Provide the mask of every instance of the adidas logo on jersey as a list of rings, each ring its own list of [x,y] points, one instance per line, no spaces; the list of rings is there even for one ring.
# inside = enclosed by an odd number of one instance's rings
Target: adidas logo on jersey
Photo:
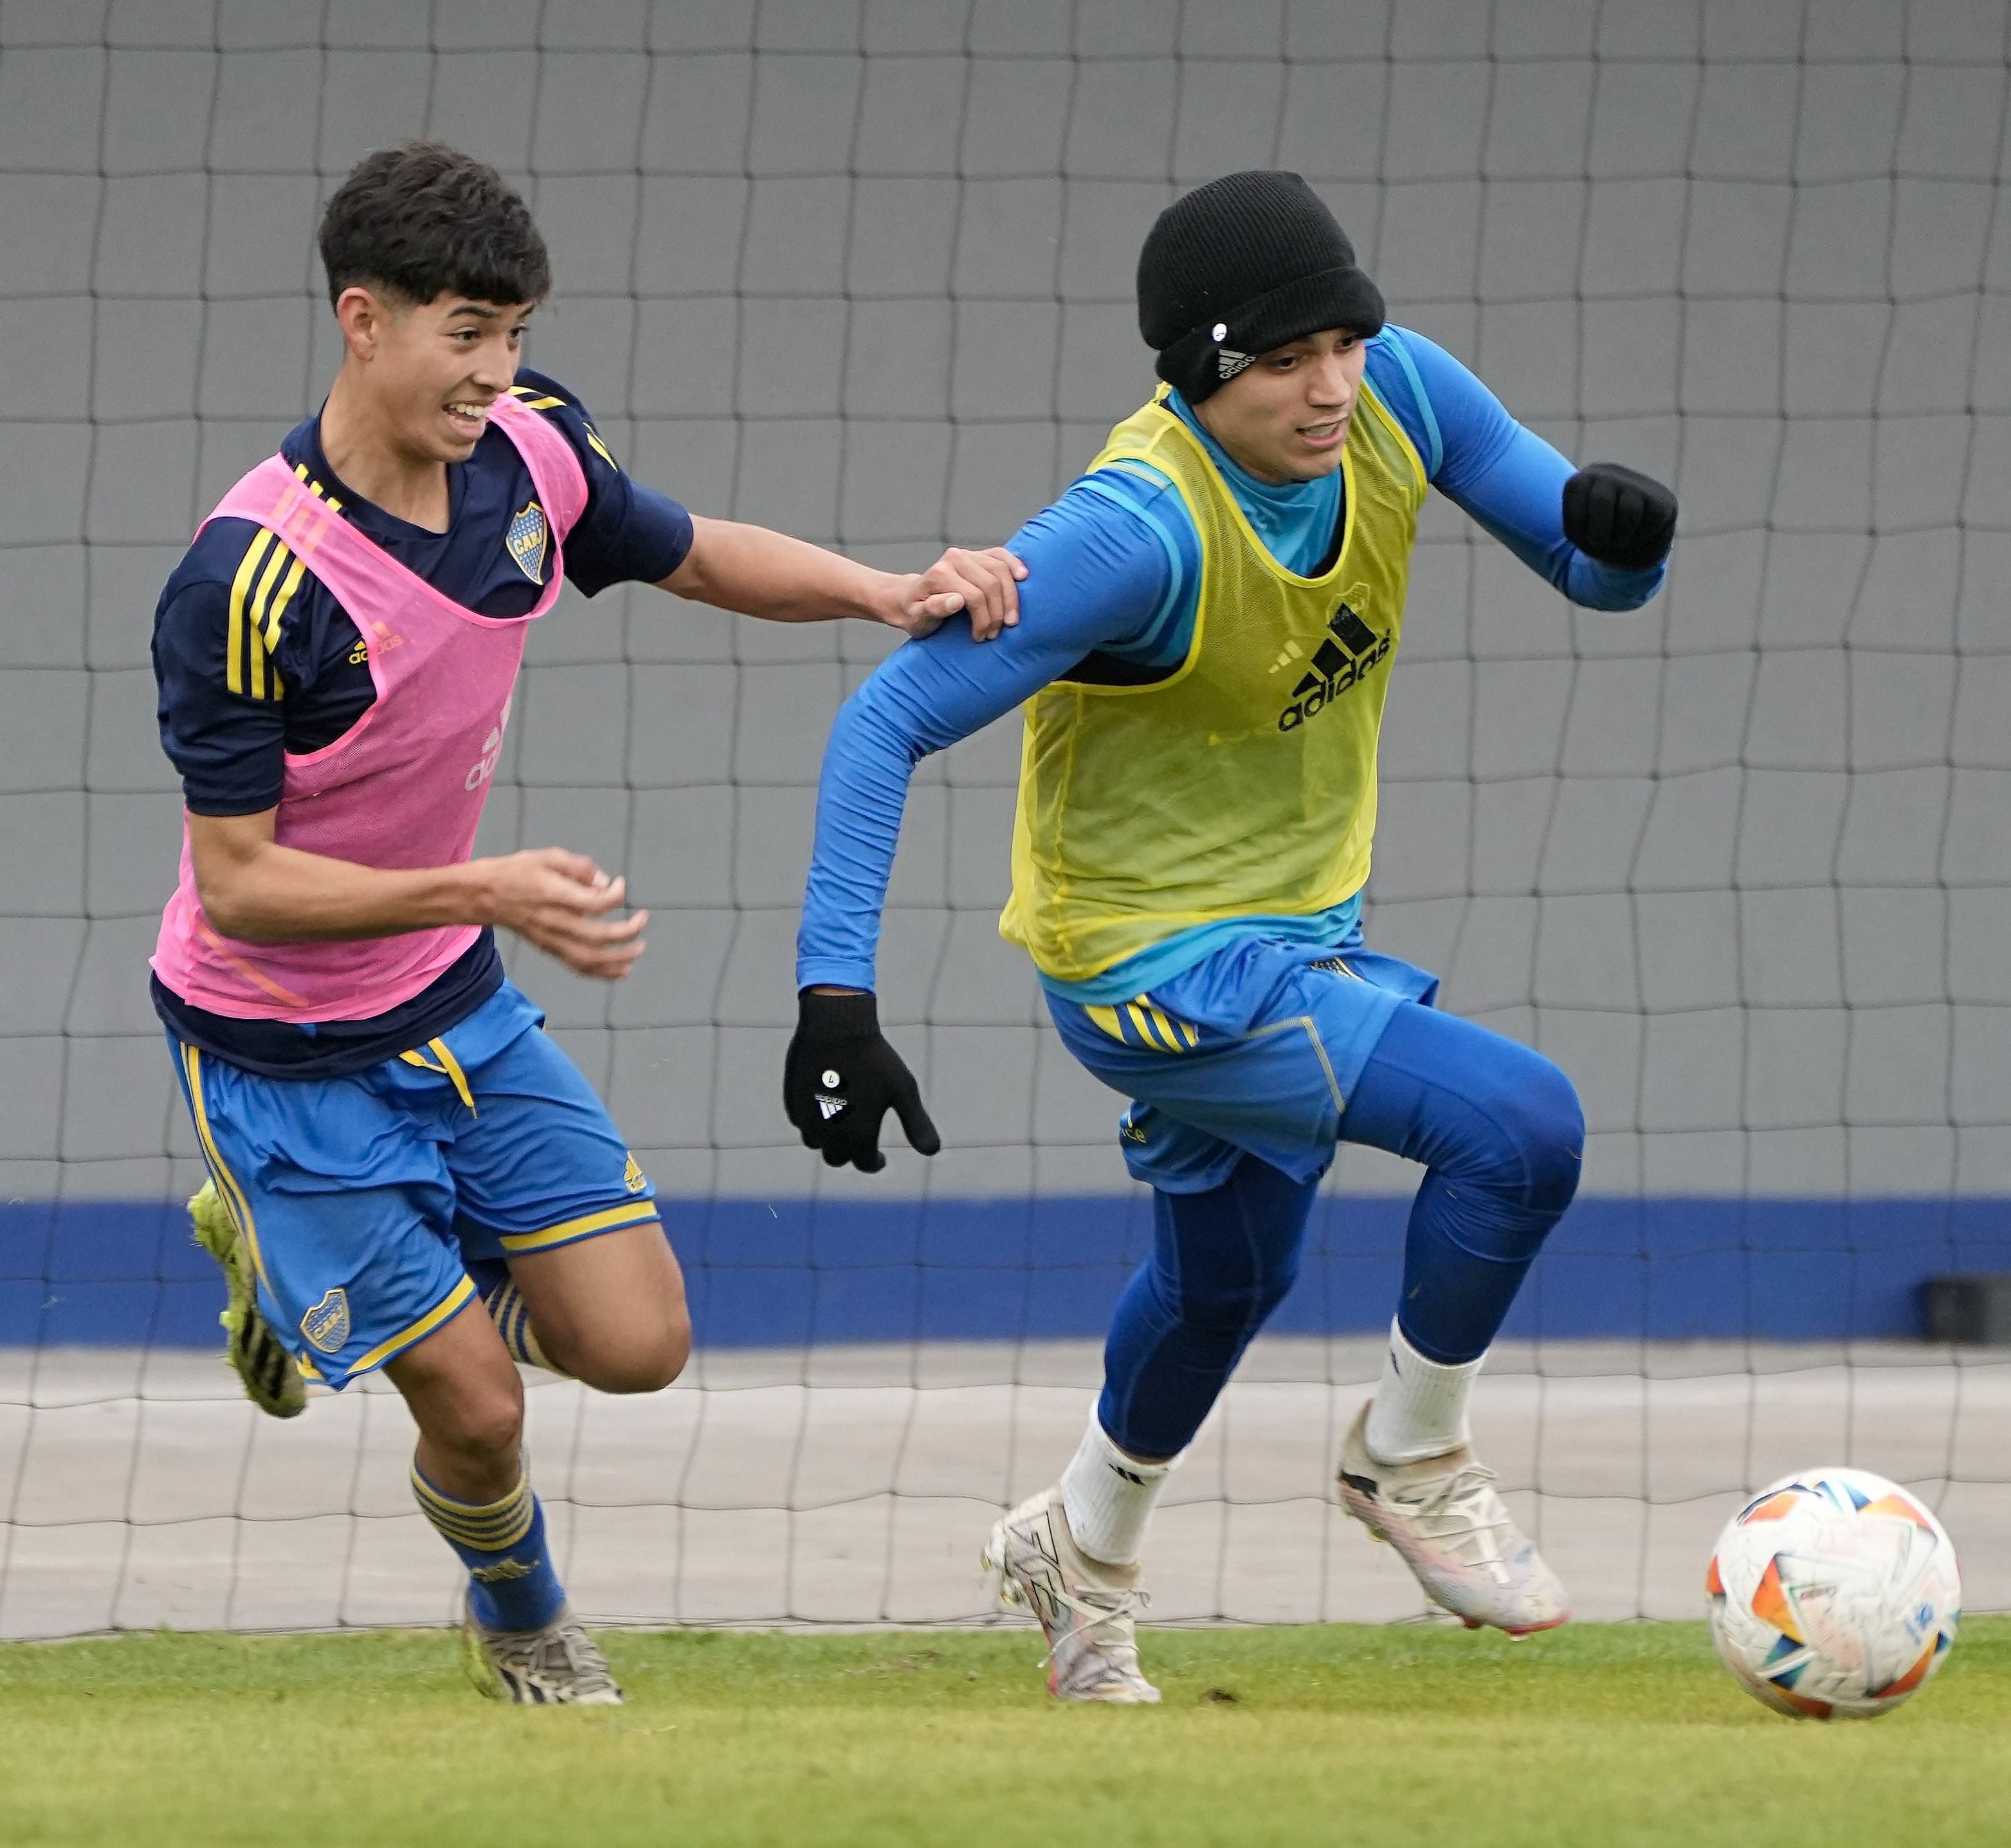
[[[499,764],[514,693],[506,700],[498,721],[484,741],[482,757],[464,778],[464,788],[471,793],[493,776]]]
[[[1329,633],[1312,657],[1309,670],[1294,687],[1292,700],[1279,715],[1278,729],[1287,732],[1311,721],[1333,700],[1356,685],[1390,655],[1390,637],[1376,634],[1344,600],[1328,624]]]

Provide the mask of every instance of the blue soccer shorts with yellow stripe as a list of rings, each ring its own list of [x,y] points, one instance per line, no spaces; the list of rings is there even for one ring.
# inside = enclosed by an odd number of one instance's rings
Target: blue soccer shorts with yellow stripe
[[[1330,1163],[1351,1092],[1391,1016],[1400,1006],[1435,1002],[1439,978],[1407,963],[1363,948],[1358,928],[1340,948],[1290,942],[1253,931],[1135,999],[1093,1006],[1048,994],[1049,1011],[1068,1049],[1096,1077],[1134,1100],[1119,1122],[1119,1145],[1134,1177],[1168,1194],[1201,1193],[1224,1184],[1244,1154],[1253,1154],[1300,1182],[1317,1178]]]
[[[542,1013],[507,982],[482,1006],[441,1037],[357,1074],[335,1078],[280,1079],[254,1074],[169,1037],[169,1046],[207,1164],[254,1256],[262,1312],[308,1375],[338,1388],[390,1361],[457,1313],[476,1294],[468,1267],[658,1220],[655,1195],[590,1084],[542,1028]]]

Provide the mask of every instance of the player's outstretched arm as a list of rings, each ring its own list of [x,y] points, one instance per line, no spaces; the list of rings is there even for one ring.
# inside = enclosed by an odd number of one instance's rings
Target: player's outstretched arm
[[[187,816],[190,850],[199,897],[208,922],[228,937],[249,942],[354,940],[460,924],[510,928],[580,974],[610,981],[625,977],[643,949],[646,911],[612,920],[625,900],[625,882],[606,874],[588,858],[553,847],[432,868],[382,870],[283,846],[275,839],[275,809],[244,816]]]
[[[968,611],[972,629],[984,640],[1017,619],[1016,583],[1024,571],[1004,551],[949,549],[925,573],[888,573],[760,526],[699,516],[622,470],[582,405],[556,380],[520,365],[515,389],[527,407],[546,416],[571,443],[589,490],[586,509],[564,544],[566,575],[589,596],[618,582],[646,582],[674,594],[767,620],[797,623],[855,617],[884,623],[910,636],[926,634],[959,611]]]
[[[1617,612],[1638,608],[1653,597],[1662,585],[1677,521],[1677,497],[1664,483],[1618,463],[1595,462],[1578,471],[1554,446],[1518,422],[1480,380],[1446,351],[1408,329],[1391,329],[1411,362],[1412,375],[1429,403],[1431,433],[1440,453],[1428,459],[1434,484],[1529,566],[1580,605]]]
[[[820,781],[815,841],[798,942],[799,1024],[785,1063],[785,1107],[791,1124],[829,1166],[876,1172],[885,1165],[879,1141],[885,1112],[893,1109],[913,1147],[932,1155],[940,1144],[912,1074],[881,1030],[874,992],[880,923],[912,771],[920,760],[1003,716],[1098,648],[1119,645],[1150,627],[1169,586],[1163,544],[1152,530],[1094,496],[1070,493],[1009,542],[1031,568],[1025,586],[1025,622],[984,646],[960,625],[895,653],[840,710],[828,743]]]
[[[674,594],[760,618],[796,623],[853,616],[884,623],[910,636],[927,636],[959,611],[966,611],[976,639],[987,641],[1019,620],[1017,584],[1026,575],[1025,567],[1003,547],[975,551],[950,547],[927,571],[911,575],[883,572],[803,541],[759,526],[694,516],[692,547],[682,561],[658,586]]]

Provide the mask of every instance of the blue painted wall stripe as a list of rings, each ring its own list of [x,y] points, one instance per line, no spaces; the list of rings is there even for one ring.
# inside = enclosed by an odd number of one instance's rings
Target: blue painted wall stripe
[[[664,1216],[689,1276],[699,1341],[714,1346],[798,1345],[803,1343],[1077,1337],[1100,1336],[1119,1287],[1151,1242],[1150,1201],[1142,1194],[1015,1200],[855,1202],[665,1200]],[[1582,1198],[1552,1236],[1504,1331],[1511,1337],[1816,1339],[1913,1337],[1920,1332],[1919,1285],[1934,1274],[2011,1270],[2011,1198],[1732,1199]],[[26,1202],[0,1205],[0,1344],[215,1346],[222,1292],[213,1266],[189,1244],[185,1214],[168,1202]],[[1407,1202],[1391,1197],[1340,1197],[1319,1202],[1300,1280],[1269,1326],[1291,1333],[1368,1333],[1386,1326],[1397,1289]]]

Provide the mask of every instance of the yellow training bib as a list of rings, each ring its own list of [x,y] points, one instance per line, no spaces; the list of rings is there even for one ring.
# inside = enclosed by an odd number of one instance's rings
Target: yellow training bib
[[[1195,435],[1158,399],[1116,427],[1091,470],[1131,458],[1149,464],[1176,485],[1199,535],[1201,566],[1195,625],[1187,659],[1166,678],[1145,685],[1050,685],[1027,703],[1013,850],[1013,888],[1000,928],[1055,980],[1084,981],[1183,928],[1244,915],[1307,915],[1340,904],[1366,882],[1376,812],[1376,749],[1389,675],[1398,644],[1425,472],[1414,446],[1365,380],[1344,451],[1344,531],[1337,564],[1319,579],[1298,577],[1271,558]]]

